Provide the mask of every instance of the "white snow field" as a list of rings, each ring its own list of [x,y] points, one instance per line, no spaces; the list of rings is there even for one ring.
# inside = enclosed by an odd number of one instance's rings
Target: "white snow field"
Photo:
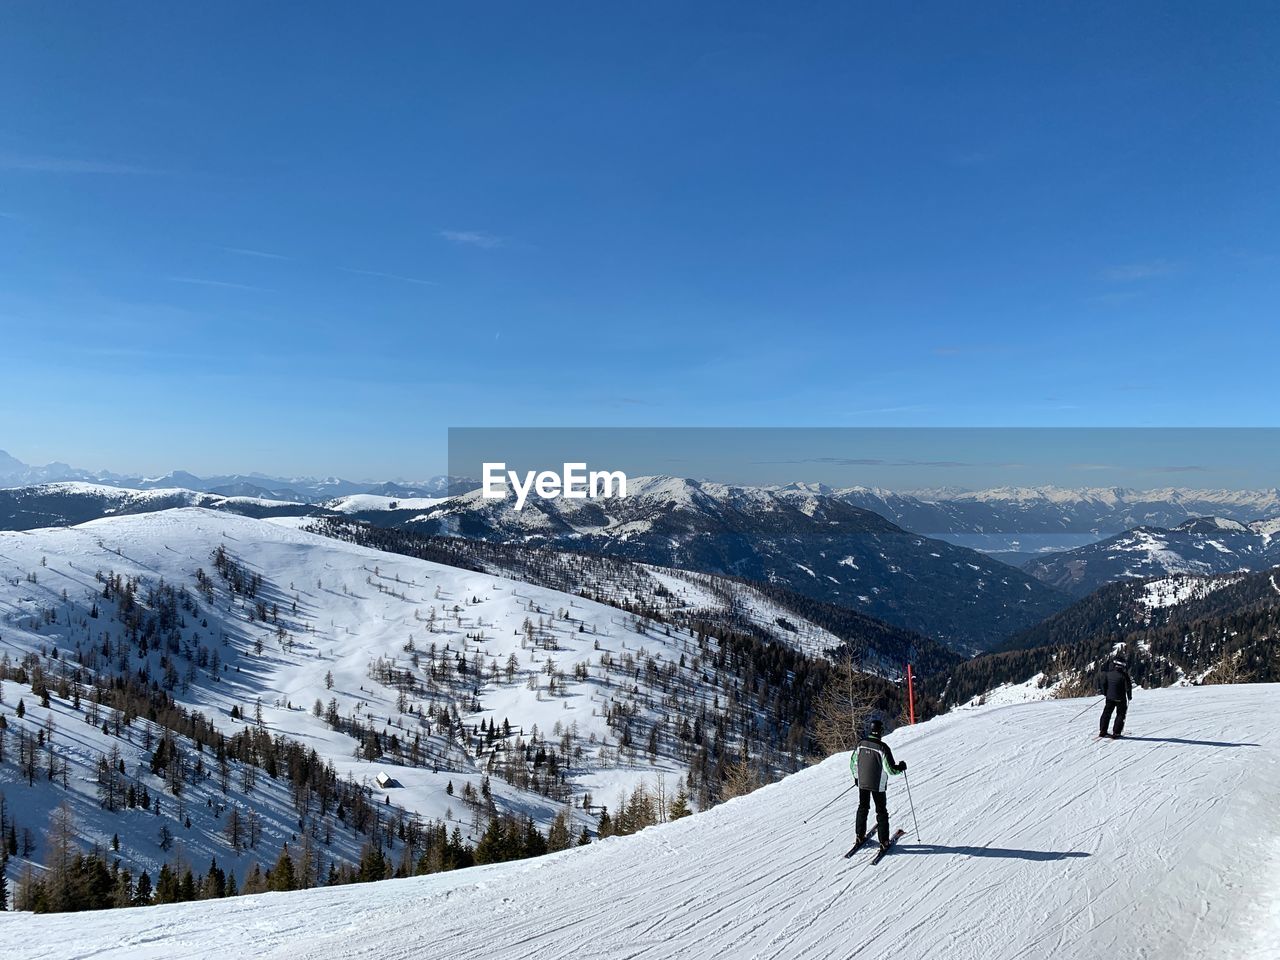
[[[1074,720],[1088,701],[1060,700],[962,711],[890,735],[897,758],[907,761],[921,834],[917,840],[902,778],[890,783],[890,819],[909,833],[878,867],[864,850],[851,861],[841,857],[851,840],[854,794],[815,814],[849,784],[847,753],[694,817],[537,860],[374,884],[77,915],[0,914],[0,937],[10,958],[255,958],[407,960],[411,958],[754,958],[945,958],[951,960],[1150,958],[1161,960],[1264,960],[1280,953],[1280,685],[1140,691],[1130,710],[1130,739],[1095,741],[1093,710]]]
[[[406,644],[423,656],[432,645],[479,665],[484,677],[459,691],[433,690],[434,702],[460,705],[468,729],[490,719],[556,741],[570,731],[583,756],[567,773],[575,799],[588,792],[608,805],[662,775],[672,790],[688,768],[672,756],[634,756],[621,748],[605,717],[614,702],[637,702],[637,716],[656,717],[658,696],[644,679],[620,683],[620,667],[652,658],[662,665],[699,652],[688,633],[640,630],[633,617],[613,607],[508,579],[372,550],[298,530],[302,518],[260,520],[193,507],[108,518],[74,527],[0,533],[0,654],[17,660],[26,653],[57,648],[74,657],[92,631],[120,629],[106,618],[90,622],[84,613],[100,594],[99,572],[141,577],[144,586],[164,581],[193,590],[198,567],[213,576],[212,553],[220,545],[249,571],[262,573],[264,597],[278,602],[290,645],[285,650],[273,623],[253,616],[253,603],[229,594],[219,581],[210,602],[199,597],[202,621],[186,623],[182,639],[220,650],[224,670],[193,669],[189,686],[178,683],[173,696],[232,734],[252,720],[231,720],[229,710],[237,704],[250,718],[259,699],[266,729],[308,743],[346,775],[369,784],[380,770],[395,776],[398,786],[374,792],[423,816],[460,822],[465,836],[478,838],[462,803],[446,789],[478,786],[494,764],[494,753],[443,735],[423,718],[424,699],[411,695],[412,716],[397,708],[397,690],[370,677],[370,664],[380,658],[420,676]],[[406,738],[421,730],[425,746],[440,768],[357,758],[354,739],[332,729],[309,709],[316,699],[334,699],[343,716],[353,711]],[[545,826],[565,805],[492,778],[498,808],[530,815]],[[42,825],[63,795],[45,790],[44,805],[10,786],[7,800],[26,809],[31,825]],[[86,820],[82,801],[93,796],[93,777],[78,777],[68,798]],[[553,645],[525,643],[525,620]],[[708,682],[700,697],[708,703],[728,691]],[[11,712],[22,692],[12,684],[6,698]],[[97,757],[88,742],[83,755],[89,771]],[[560,667],[553,693],[548,665]],[[154,651],[149,664],[154,676],[162,674]],[[510,675],[500,671],[512,656],[518,661]],[[158,866],[139,853],[139,867]],[[601,665],[601,656],[614,657],[612,669]],[[571,809],[583,824],[596,821]]]

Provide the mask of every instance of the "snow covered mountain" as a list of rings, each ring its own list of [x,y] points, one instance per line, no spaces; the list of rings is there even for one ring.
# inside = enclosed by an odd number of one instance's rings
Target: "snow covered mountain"
[[[228,956],[338,960],[364,955],[394,960],[440,955],[465,960],[531,960],[535,957],[754,958],[824,960],[862,955],[913,960],[1011,960],[1042,956],[1065,960],[1144,956],[1169,960],[1269,960],[1280,953],[1280,730],[1280,686],[1245,686],[1139,691],[1130,713],[1130,739],[1095,742],[1079,701],[1056,701],[959,712],[892,733],[895,755],[908,762],[912,804],[899,779],[889,789],[890,821],[908,832],[880,865],[840,857],[852,837],[852,800],[816,812],[849,785],[847,753],[700,815],[546,858],[371,885],[263,895],[89,915],[0,915],[7,951],[14,960],[220,960]]]
[[[0,449],[0,488],[34,486],[57,482],[72,481],[137,490],[170,490],[176,488],[225,496],[313,503],[349,495],[365,493],[395,497],[434,497],[460,492],[479,486],[474,481],[440,476],[423,481],[352,481],[334,477],[325,478],[303,477],[280,478],[258,473],[221,475],[201,477],[184,470],[178,470],[154,477],[120,474],[105,470],[92,471],[55,461],[43,466],[30,466]]]
[[[414,529],[378,527],[342,518],[325,518],[306,525],[306,529],[376,549],[494,574],[597,600],[693,630],[722,627],[766,642],[791,647],[811,657],[850,654],[863,670],[889,679],[901,679],[910,663],[918,675],[940,674],[964,659],[931,639],[845,607],[801,595],[782,586],[634,562],[613,557],[552,550],[524,545],[425,535]]]
[[[1173,527],[1194,518],[1212,515],[1243,522],[1280,517],[1280,490],[1201,490],[1178,488],[1139,490],[1124,488],[1068,488],[1042,487],[1005,487],[979,491],[935,490],[896,492],[862,486],[835,491],[836,495],[855,505],[884,516],[905,529],[986,552],[1001,554],[1037,554],[1077,548],[1138,526]]]
[[[75,481],[69,481],[14,488],[0,489],[0,530],[26,530],[44,527],[72,525],[110,516],[153,512],[177,507],[196,506],[254,517],[291,516],[314,513],[314,509],[305,504],[248,496],[205,493],[183,488],[163,487],[141,490]]]
[[[850,607],[965,650],[991,648],[1007,636],[1064,606],[1065,598],[1036,579],[978,553],[907,532],[876,514],[807,488],[742,487],[665,476],[629,479],[627,497],[604,500],[533,500],[518,512],[509,500],[483,499],[479,491],[447,500],[403,522],[425,533],[564,548],[778,584],[805,595]]]
[[[1203,517],[1189,520],[1173,528],[1139,527],[1084,547],[1035,559],[1027,563],[1024,569],[1044,582],[1077,595],[1086,595],[1104,584],[1125,578],[1146,578],[1178,574],[1206,575],[1238,571],[1256,571],[1280,564],[1280,519],[1258,520],[1246,524],[1224,517]]]
[[[809,749],[800,723],[825,674],[804,655],[844,641],[822,627],[743,592],[743,601],[791,647],[726,633],[722,640],[694,624],[654,620],[655,602],[628,580],[626,600],[636,612],[513,579],[366,548],[299,530],[300,518],[257,519],[202,509],[181,508],[98,520],[80,526],[0,533],[0,666],[9,751],[0,750],[0,787],[10,820],[38,838],[57,804],[68,803],[86,845],[119,839],[119,856],[137,875],[157,868],[162,827],[188,863],[214,856],[228,869],[271,863],[283,843],[314,840],[312,867],[351,859],[368,842],[386,843],[389,857],[409,856],[393,824],[441,822],[474,843],[493,814],[530,818],[541,829],[563,816],[574,833],[601,826],[603,804],[614,810],[640,788],[687,794],[695,807],[718,800],[727,767],[743,755],[764,780],[797,767]],[[666,610],[700,610],[721,602],[707,586],[653,570],[645,579]],[[143,817],[131,803],[108,818],[99,810],[103,757],[115,748],[119,790],[153,797],[155,811]],[[246,848],[226,836],[231,813],[258,818],[261,843]],[[19,858],[39,863],[49,852],[40,839]]]

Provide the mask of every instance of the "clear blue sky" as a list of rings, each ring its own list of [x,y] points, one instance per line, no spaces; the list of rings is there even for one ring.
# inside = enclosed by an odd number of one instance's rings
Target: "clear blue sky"
[[[1273,425],[1280,277],[1280,9],[1271,3],[875,4],[868,3],[378,4],[6,2],[0,12],[0,447],[31,463],[54,459],[121,470],[419,476],[441,468],[449,425]]]

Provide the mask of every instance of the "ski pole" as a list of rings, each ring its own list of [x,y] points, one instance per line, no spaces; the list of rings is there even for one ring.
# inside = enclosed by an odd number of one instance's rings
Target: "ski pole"
[[[1073,723],[1091,709],[1096,709],[1097,705],[1097,702],[1092,702],[1085,708],[1072,718],[1072,720],[1068,722]],[[1099,699],[1103,699],[1101,696]]]
[[[856,787],[856,782],[849,787],[835,798],[834,798],[801,822],[805,824],[814,817],[825,810],[849,792]]]
[[[920,842],[920,837],[919,830],[910,789],[909,780],[906,770],[903,770],[904,781],[906,785],[908,796],[914,824],[916,829],[917,842]]]

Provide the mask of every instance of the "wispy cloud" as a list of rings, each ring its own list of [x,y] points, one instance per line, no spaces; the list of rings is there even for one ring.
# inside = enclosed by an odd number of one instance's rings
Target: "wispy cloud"
[[[290,261],[296,259],[293,257],[276,253],[247,248],[231,247],[222,247],[223,251],[238,255],[263,259]]]
[[[342,271],[353,274],[368,276],[427,286],[438,286],[439,282],[436,281],[377,271],[344,267],[339,267]]]
[[[989,467],[1000,468],[1018,468],[1024,465],[1014,462],[977,463],[952,460],[932,460],[904,459],[889,460],[874,458],[852,458],[823,456],[818,457],[776,460],[760,460],[752,462],[760,464],[819,464],[841,466],[877,466],[900,467],[953,468]]]
[[[860,416],[878,414],[887,414],[913,412],[923,412],[930,409],[928,406],[919,404],[910,404],[912,405],[889,406],[852,410],[846,412],[845,416]]]
[[[1001,355],[1019,352],[1019,348],[1009,344],[977,343],[942,343],[931,348],[931,352],[934,356],[941,357],[980,356]]]
[[[1085,303],[1097,306],[1116,306],[1142,299],[1143,295],[1135,290],[1122,290],[1105,293],[1086,298]]]
[[[1208,470],[1208,466],[1193,464],[1183,465],[1158,465],[1136,468],[1150,473],[1185,473],[1204,472]],[[1085,471],[1117,471],[1135,469],[1132,465],[1127,466],[1109,463],[1093,463],[1085,462],[1067,464],[1070,469]]]
[[[1117,265],[1107,268],[1103,272],[1103,277],[1109,281],[1118,282],[1135,282],[1168,275],[1176,271],[1177,265],[1169,260],[1161,259]]]
[[[0,152],[0,169],[30,172],[80,174],[155,175],[167,172],[155,168],[94,158],[75,158]]]
[[[176,283],[253,291],[270,292],[260,287],[233,282],[205,278],[189,277],[170,277],[168,281]]]
[[[504,245],[504,239],[483,231],[471,231],[441,230],[438,235],[454,244],[475,247],[483,249],[494,249]]]

